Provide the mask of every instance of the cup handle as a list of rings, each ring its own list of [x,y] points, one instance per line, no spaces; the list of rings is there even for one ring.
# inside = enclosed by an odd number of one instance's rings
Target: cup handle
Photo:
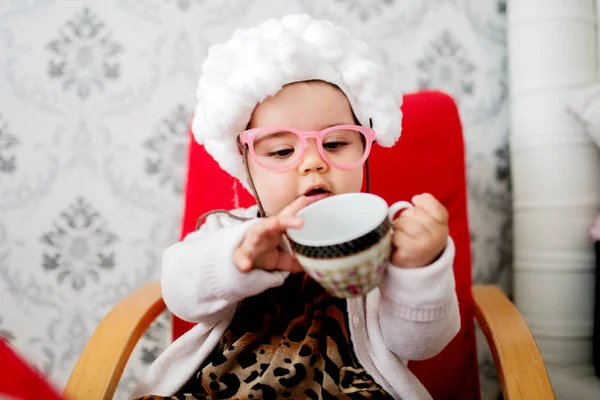
[[[395,214],[404,209],[412,208],[415,206],[414,205],[407,201],[400,201],[393,203],[389,208],[388,214],[391,221],[393,222]]]

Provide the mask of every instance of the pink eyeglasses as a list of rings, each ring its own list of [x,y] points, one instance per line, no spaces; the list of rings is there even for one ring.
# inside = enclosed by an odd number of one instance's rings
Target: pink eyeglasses
[[[351,169],[363,164],[367,158],[376,135],[373,129],[355,125],[339,125],[330,127],[319,132],[315,131],[304,132],[292,128],[280,126],[260,127],[244,131],[240,136],[241,145],[247,145],[254,160],[262,167],[273,170],[282,170],[294,166],[302,157],[306,148],[307,139],[312,138],[316,139],[319,154],[328,164],[341,169]]]

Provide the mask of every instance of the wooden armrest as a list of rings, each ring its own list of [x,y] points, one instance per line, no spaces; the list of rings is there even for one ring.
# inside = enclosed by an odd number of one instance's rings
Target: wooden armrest
[[[162,299],[159,282],[150,282],[117,304],[100,323],[87,343],[75,366],[65,387],[63,395],[68,400],[81,400],[112,399],[127,362],[138,341],[151,324],[166,308]],[[497,286],[475,285],[472,290],[475,303],[476,317],[485,335],[497,368],[504,398],[508,400],[521,399],[555,399],[543,360],[533,337],[525,322],[517,309]]]
[[[555,399],[547,372],[542,358],[536,343],[522,316],[517,309],[506,296],[499,287],[490,285],[475,285],[472,290],[475,306],[476,318],[484,333],[493,356],[498,373],[503,395],[505,400],[524,399]]]
[[[126,364],[137,342],[152,323],[166,308],[161,295],[160,284],[156,281],[147,284],[117,304],[105,317],[98,326],[87,343],[72,372],[63,393],[63,397],[70,400],[81,400],[112,399]]]

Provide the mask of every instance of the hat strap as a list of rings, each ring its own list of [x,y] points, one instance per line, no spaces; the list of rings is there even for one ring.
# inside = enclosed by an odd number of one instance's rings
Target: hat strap
[[[266,214],[261,202],[250,172],[248,161],[248,146],[247,144],[243,146],[243,161],[245,168],[246,173],[252,193],[256,199],[259,210],[259,217],[266,217]]]
[[[365,161],[365,166],[366,184],[366,193],[370,193],[370,175],[369,164],[369,160],[368,157]]]

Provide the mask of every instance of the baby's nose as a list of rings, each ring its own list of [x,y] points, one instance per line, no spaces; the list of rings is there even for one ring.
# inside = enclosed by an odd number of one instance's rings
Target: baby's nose
[[[328,164],[322,157],[319,151],[318,146],[316,140],[311,138],[307,140],[305,150],[301,160],[300,168],[303,173],[306,173],[315,170],[322,171],[327,169]]]

